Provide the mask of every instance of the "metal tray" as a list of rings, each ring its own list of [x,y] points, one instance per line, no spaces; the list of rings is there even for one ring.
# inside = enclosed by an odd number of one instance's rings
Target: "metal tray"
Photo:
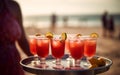
[[[52,61],[56,59],[53,59],[51,55],[50,54],[46,60],[46,63],[50,66],[46,69],[42,69],[42,68],[35,67],[31,65],[31,61],[32,61],[36,58],[40,58],[38,57],[31,56],[20,61],[20,63],[25,71],[39,75],[94,75],[102,73],[108,71],[111,65],[112,65],[112,61],[110,59],[103,57],[106,61],[106,65],[104,66],[91,69],[87,69],[73,70],[65,70],[67,69],[59,70],[53,69],[52,66],[54,65]],[[67,59],[68,57],[67,53],[66,56],[65,54],[62,60],[62,64],[65,66],[69,65],[67,63],[66,57]],[[95,57],[99,57],[101,56],[97,56]],[[83,58],[82,60],[84,60]]]

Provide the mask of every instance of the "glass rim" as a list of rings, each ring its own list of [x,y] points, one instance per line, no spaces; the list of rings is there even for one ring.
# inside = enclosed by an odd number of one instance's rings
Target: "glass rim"
[[[34,35],[28,35],[28,38],[36,38],[36,36]]]
[[[39,36],[35,38],[38,40],[40,39],[44,39],[48,40],[50,39],[44,36]]]
[[[28,35],[29,38],[37,38],[35,39],[42,38],[48,38],[44,35],[37,36],[35,35]]]

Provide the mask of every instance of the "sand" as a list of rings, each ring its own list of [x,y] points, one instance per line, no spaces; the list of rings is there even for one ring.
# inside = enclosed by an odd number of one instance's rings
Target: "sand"
[[[120,26],[116,26],[115,29],[115,31],[114,38],[104,37],[102,35],[102,27],[69,27],[63,28],[65,27],[59,27],[55,28],[54,33],[55,34],[62,34],[60,33],[64,32],[72,34],[75,34],[79,33],[83,35],[87,35],[93,32],[95,32],[99,34],[98,42],[97,43],[97,50],[96,55],[97,55],[109,58],[110,59],[114,62],[113,63],[109,71],[108,71],[104,73],[99,74],[102,75],[120,75],[120,70],[119,72],[120,66],[120,60],[119,62],[120,56],[120,51],[119,53],[120,49],[120,39],[118,39],[118,35],[120,31]],[[38,28],[34,26],[33,27],[29,27],[25,28],[25,31],[27,36],[31,34],[39,33],[44,34],[49,31],[53,31],[49,28]],[[26,58],[26,56],[21,50],[20,52],[22,59]],[[27,75],[35,75],[27,72],[24,73]]]

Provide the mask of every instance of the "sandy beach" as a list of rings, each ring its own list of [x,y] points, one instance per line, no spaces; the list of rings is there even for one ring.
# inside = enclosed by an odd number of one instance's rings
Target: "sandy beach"
[[[109,58],[110,59],[114,62],[113,63],[109,71],[108,71],[104,73],[99,74],[102,75],[120,75],[120,70],[119,72],[120,66],[120,60],[119,62],[120,56],[120,51],[119,53],[120,49],[120,39],[118,39],[118,35],[120,31],[120,26],[116,26],[115,29],[115,31],[114,38],[104,37],[102,37],[102,27],[65,27],[67,28],[62,27],[58,28],[59,27],[55,28],[54,33],[57,34],[62,34],[60,33],[65,32],[71,34],[75,34],[79,33],[83,35],[87,35],[93,32],[95,32],[99,34],[99,36],[97,44],[97,50],[96,55],[97,55]],[[32,27],[26,27],[25,30],[27,36],[31,34],[39,33],[44,34],[49,31],[51,31],[51,29],[49,28],[37,28],[34,26]],[[23,52],[20,51],[20,52],[22,59],[26,58],[26,57],[25,53],[24,55]],[[27,75],[35,75],[27,72],[24,73]]]

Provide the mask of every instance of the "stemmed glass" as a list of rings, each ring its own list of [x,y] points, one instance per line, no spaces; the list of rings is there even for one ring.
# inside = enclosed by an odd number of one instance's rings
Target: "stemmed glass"
[[[76,37],[72,38],[69,39],[69,44],[70,54],[74,59],[74,65],[70,67],[72,68],[70,69],[81,69],[80,64],[80,60],[83,56],[84,52],[84,43],[83,39]]]
[[[37,67],[43,68],[44,68],[44,69],[48,67],[47,63],[46,65],[46,60],[45,62],[47,55],[48,57],[49,51],[49,39],[47,37],[43,37],[39,36],[38,38],[37,36],[37,53],[40,58],[40,65]]]
[[[66,60],[68,61],[68,67],[66,68],[69,68],[69,66],[73,66],[73,62],[74,60],[70,54],[69,43],[69,39],[76,37],[76,34],[67,34],[67,39],[65,41],[65,50],[67,51],[68,57]]]
[[[88,60],[94,56],[96,52],[96,50],[97,38],[93,38],[93,37],[86,36],[85,38],[84,36],[84,55],[86,58],[87,64],[86,62],[85,66],[88,67],[91,65]]]
[[[56,65],[52,67],[55,69],[63,69],[64,67],[65,66],[61,65],[61,59],[64,55],[65,44],[65,40],[63,40],[58,36],[54,37],[51,39],[51,49],[52,55],[56,60],[56,64],[55,62]]]
[[[36,49],[37,43],[36,36],[34,35],[29,35],[29,40],[30,52],[34,55],[35,59],[36,60],[32,61],[32,64],[35,65],[39,63],[39,60],[36,58],[38,57]]]

